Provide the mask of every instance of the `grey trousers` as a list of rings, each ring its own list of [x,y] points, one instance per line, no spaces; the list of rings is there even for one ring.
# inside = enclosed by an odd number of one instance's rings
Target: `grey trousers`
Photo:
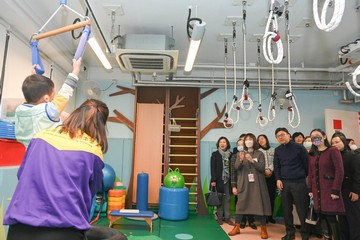
[[[230,190],[229,192],[230,187],[230,183],[228,181],[225,185],[224,183],[224,195],[222,199],[222,203],[221,205],[217,207],[217,217],[221,219],[229,219],[230,217]]]

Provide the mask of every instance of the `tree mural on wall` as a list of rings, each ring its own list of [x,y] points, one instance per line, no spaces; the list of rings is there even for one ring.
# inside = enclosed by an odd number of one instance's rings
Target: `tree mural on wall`
[[[220,111],[218,106],[217,103],[214,103],[217,116],[205,127],[201,130],[200,134],[200,138],[203,138],[211,129],[220,128],[225,128],[223,122],[219,122],[220,119],[224,116],[226,108],[226,103],[224,106],[222,110]],[[217,90],[219,89],[217,88],[213,88],[201,94],[200,98],[202,99],[208,96]]]
[[[200,138],[202,138],[212,129],[221,128],[225,128],[223,122],[219,122],[220,119],[224,116],[226,108],[226,105],[224,105],[223,109],[220,111],[218,106],[217,103],[214,103],[217,116],[205,127],[201,130],[200,134]],[[121,123],[125,125],[132,131],[134,131],[134,122],[133,122],[127,118],[117,110],[116,109],[112,111],[117,115],[114,117],[110,117],[109,116],[108,121],[112,122]],[[127,94],[131,94],[135,95],[135,90],[117,85],[116,87],[122,90],[111,94],[108,95],[110,96],[115,96]],[[200,99],[202,99],[208,96],[217,90],[219,89],[217,88],[213,88],[201,94]],[[178,95],[175,104],[175,106],[179,104],[184,98],[179,99]],[[179,106],[183,107],[183,104]],[[178,107],[173,107],[174,109]]]
[[[121,123],[125,125],[133,132],[134,132],[134,122],[133,122],[127,118],[117,110],[116,109],[112,111],[114,112],[116,116],[114,117],[108,117],[108,121],[112,122]],[[110,97],[115,96],[127,94],[130,94],[135,95],[135,90],[117,85],[116,87],[122,90],[119,91],[111,94],[109,94]]]
[[[214,104],[217,115],[210,123],[201,130],[200,131],[198,127],[198,140],[201,140],[211,129],[222,128],[226,128],[221,120],[225,113],[226,105],[220,110],[216,102]],[[177,95],[176,96],[175,102],[166,109],[165,110],[165,117],[164,121],[165,127],[164,138],[166,139],[170,138],[169,128],[172,123],[171,119],[173,110],[186,107],[183,103],[185,96],[179,97],[181,96]],[[117,110],[113,110],[115,116],[108,117],[108,121],[117,123],[121,123],[125,125],[133,132],[135,132],[135,123],[127,118]],[[203,193],[200,181],[197,190],[197,207],[198,213],[203,214],[207,213],[203,197]],[[136,91],[135,90],[120,86],[116,86],[120,91],[111,94],[108,96],[117,96],[127,94],[131,94],[135,95]],[[126,205],[127,209],[131,207],[132,200],[128,197],[133,195],[130,193],[133,189],[132,185],[133,185],[132,176],[130,180],[129,187],[129,193],[127,194]],[[210,95],[218,89],[214,88],[200,94],[200,100]],[[164,174],[166,174],[167,170],[169,167],[169,161],[164,161],[164,169],[166,169]],[[164,151],[164,159],[169,159],[169,151]],[[198,172],[197,179],[201,179],[200,172]],[[155,102],[166,105],[157,99]],[[200,160],[198,163],[198,168],[200,165]],[[197,108],[197,113],[199,110]]]

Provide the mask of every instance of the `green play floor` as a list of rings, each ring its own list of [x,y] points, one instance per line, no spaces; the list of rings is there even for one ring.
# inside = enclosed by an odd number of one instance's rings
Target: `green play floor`
[[[166,240],[189,239],[203,240],[214,239],[229,239],[227,235],[214,219],[212,215],[201,216],[196,214],[190,213],[188,220],[178,221],[171,221],[158,218],[153,221],[153,232],[150,234],[149,227],[145,221],[134,220],[123,218],[117,221],[113,226],[113,228],[118,230],[127,235],[129,240],[135,240],[139,239],[144,240]],[[108,226],[108,221],[106,218],[102,218],[94,225]]]

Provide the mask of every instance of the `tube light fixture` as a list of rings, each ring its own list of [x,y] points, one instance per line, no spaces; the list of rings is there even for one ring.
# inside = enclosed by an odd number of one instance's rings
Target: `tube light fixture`
[[[205,31],[206,22],[202,21],[201,23],[199,22],[195,22],[193,28],[191,39],[186,61],[184,69],[185,72],[190,72],[192,69],[198,52],[202,39],[204,35]]]
[[[112,67],[109,61],[97,41],[95,37],[91,37],[90,39],[89,37],[88,43],[98,58],[101,62],[103,64],[104,68],[109,70],[113,68]]]

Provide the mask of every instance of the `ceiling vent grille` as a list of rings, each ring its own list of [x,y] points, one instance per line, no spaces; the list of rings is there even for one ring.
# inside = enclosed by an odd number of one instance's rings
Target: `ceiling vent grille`
[[[116,59],[120,67],[123,72],[135,72],[153,74],[153,73],[164,74],[176,72],[178,57],[178,50],[171,50],[174,45],[174,40],[164,35],[155,35],[135,34],[124,36],[125,43],[123,48],[116,50]]]

